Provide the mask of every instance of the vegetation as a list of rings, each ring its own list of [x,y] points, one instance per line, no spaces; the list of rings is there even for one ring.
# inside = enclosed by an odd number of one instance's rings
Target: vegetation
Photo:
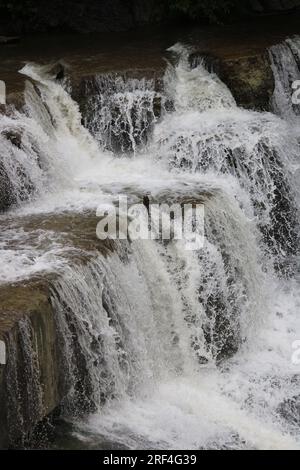
[[[238,15],[251,10],[252,0],[21,0],[0,0],[0,32],[11,29],[18,32],[45,31],[55,28],[76,30],[79,23],[83,32],[89,32],[89,24],[93,24],[93,31],[97,30],[97,20],[99,25],[99,30],[117,30],[126,29],[126,20],[128,24],[127,30],[144,21],[153,21],[158,22],[172,20],[183,21],[187,20],[216,23],[229,22]],[[105,25],[102,19],[105,18]]]
[[[154,10],[159,12],[158,17],[172,17],[182,15],[189,19],[196,20],[200,18],[207,19],[212,22],[217,22],[224,19],[232,13],[241,9],[241,5],[249,3],[249,0],[147,0],[153,3]],[[12,20],[21,21],[38,16],[44,2],[40,2],[35,0],[9,0],[0,0],[0,11],[5,12]],[[62,0],[61,4],[70,9],[72,4],[84,3],[84,0],[69,0],[67,3]],[[140,4],[140,1],[129,0],[133,9],[134,9],[134,3]],[[105,0],[89,0],[100,4]],[[121,3],[128,4],[128,0],[121,0]]]
[[[218,22],[223,20],[231,14],[241,11],[245,8],[247,1],[235,0],[166,0],[170,12],[176,14],[184,14],[188,18],[194,20],[205,18],[212,22]]]

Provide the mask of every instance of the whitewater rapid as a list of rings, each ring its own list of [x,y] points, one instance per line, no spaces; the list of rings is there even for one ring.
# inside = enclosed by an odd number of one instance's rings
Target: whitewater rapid
[[[91,117],[83,125],[78,105],[71,98],[67,84],[53,79],[48,68],[29,63],[21,72],[31,79],[25,90],[25,113],[15,111],[0,120],[1,161],[9,181],[14,207],[0,219],[2,227],[0,260],[4,269],[0,281],[4,283],[25,279],[33,275],[58,271],[61,275],[52,286],[52,297],[65,364],[63,369],[70,390],[64,405],[65,418],[73,424],[73,436],[81,447],[180,449],[299,449],[299,416],[291,404],[299,394],[299,365],[292,363],[293,343],[300,339],[299,288],[295,266],[297,259],[299,156],[299,134],[280,106],[278,82],[274,98],[277,114],[248,111],[238,107],[230,91],[213,72],[208,72],[201,61],[194,69],[189,64],[187,48],[177,44],[170,49],[178,60],[167,67],[163,92],[156,92],[153,81],[109,77],[97,79],[96,94],[90,101]],[[189,197],[196,201],[204,199],[206,240],[202,250],[190,253],[179,240],[166,243],[151,241],[118,242],[114,253],[106,258],[97,253],[84,267],[70,265],[70,255],[75,251],[53,231],[40,228],[24,230],[24,219],[35,216],[46,218],[55,214],[95,212],[100,203],[115,203],[120,194],[145,195],[165,201]],[[156,100],[161,101],[161,116],[154,112]],[[22,144],[16,145],[10,135],[20,135]],[[170,111],[164,106],[168,100],[174,103]]]

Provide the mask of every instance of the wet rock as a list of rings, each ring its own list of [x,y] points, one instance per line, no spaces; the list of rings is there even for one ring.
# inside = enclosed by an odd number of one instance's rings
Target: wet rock
[[[232,93],[238,106],[250,109],[262,111],[269,110],[270,106],[270,100],[274,90],[274,79],[267,52],[259,53],[247,56],[228,58],[220,58],[212,54],[208,51],[201,50],[190,53],[189,60],[191,67],[196,67],[201,63],[211,72],[215,72],[228,87]]]
[[[36,432],[40,432],[40,421],[58,407],[69,391],[69,385],[64,372],[64,363],[62,359],[60,337],[55,308],[52,302],[53,287],[59,274],[42,274],[25,281],[0,286],[0,339],[6,343],[7,363],[0,366],[0,447],[23,447]],[[38,215],[19,219],[19,223],[25,233],[40,230],[55,232],[64,248],[70,264],[84,266],[98,253],[105,257],[109,256],[115,249],[115,240],[100,241],[96,235],[97,217],[93,214],[59,214],[44,216]],[[84,388],[84,364],[78,355],[78,368],[81,372],[82,381],[78,381],[78,388]],[[13,240],[7,249],[20,249],[19,245],[14,248]],[[14,218],[14,224],[18,224],[18,218]],[[7,219],[2,225],[7,225]]]
[[[11,111],[12,113],[13,109],[16,109],[21,112],[24,107],[25,103],[25,99],[24,94],[23,92],[12,92],[7,95],[6,100],[6,105],[7,103],[6,109],[6,113],[9,113],[8,109],[12,110]]]
[[[222,61],[219,65],[219,75],[221,79],[230,89],[238,105],[247,109],[262,110],[269,110],[270,104],[270,99],[273,93],[274,87],[274,80],[272,71],[266,53],[245,57],[240,57]]]
[[[195,68],[199,65],[201,64],[210,72],[214,72],[218,74],[220,70],[220,59],[206,51],[200,52],[202,51],[196,51],[198,52],[194,52],[189,55],[189,61],[191,68]]]
[[[67,73],[68,67],[62,60],[61,62],[51,63],[46,65],[42,67],[41,73],[45,75],[48,78],[52,80],[57,80],[59,81],[64,79]]]
[[[284,419],[288,421],[288,423],[293,424],[297,426],[300,426],[300,395],[293,397],[290,399],[285,400],[284,402],[280,404],[277,411]]]
[[[0,161],[0,213],[6,210],[13,204],[16,202],[14,195],[13,195],[11,183],[6,172],[4,167]]]
[[[7,363],[1,366],[0,397],[0,407],[2,411],[0,427],[0,447],[5,447],[10,445],[21,446],[36,423],[46,414],[53,410],[60,400],[57,378],[57,355],[55,327],[47,284],[43,282],[31,282],[20,285],[3,287],[0,288],[0,338],[5,342],[7,351]]]

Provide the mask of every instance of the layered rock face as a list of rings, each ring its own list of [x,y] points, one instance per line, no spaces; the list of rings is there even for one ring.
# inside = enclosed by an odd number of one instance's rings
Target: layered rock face
[[[55,323],[51,305],[49,289],[46,282],[31,282],[18,286],[11,286],[1,289],[0,295],[1,301],[1,312],[0,321],[1,339],[6,345],[7,364],[0,366],[0,406],[1,410],[0,423],[0,447],[6,447],[10,445],[23,446],[29,434],[43,417],[51,412],[61,400],[63,396],[62,392],[59,388],[58,356]]]
[[[61,332],[58,326],[57,312],[53,303],[53,290],[58,277],[56,273],[42,276],[33,276],[29,279],[13,283],[5,283],[0,286],[0,341],[5,344],[5,360],[0,363],[0,448],[15,447],[25,447],[33,437],[37,424],[59,406],[73,385],[66,377],[65,373],[63,353],[61,347]],[[25,231],[43,226],[50,234],[54,231],[69,248],[69,265],[79,265],[81,270],[90,261],[91,257],[100,254],[105,258],[113,252],[114,247],[112,242],[101,242],[96,238],[95,228],[97,220],[94,214],[74,215],[39,216],[20,221]],[[63,241],[64,233],[69,233],[68,240]]]

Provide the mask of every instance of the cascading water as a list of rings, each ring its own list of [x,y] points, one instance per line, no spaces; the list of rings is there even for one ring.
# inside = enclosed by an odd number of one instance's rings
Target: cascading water
[[[1,157],[0,169],[1,179],[2,201],[3,208],[13,203],[19,203],[23,200],[28,198],[30,194],[42,188],[43,183],[45,176],[39,164],[39,160],[43,154],[43,150],[37,143],[36,135],[39,131],[38,124],[25,115],[12,110],[10,115],[2,117],[0,135]],[[44,144],[46,141],[46,136],[40,135],[39,145],[43,143],[43,137],[45,137]]]
[[[95,209],[101,201],[113,203],[119,194],[148,195],[150,200],[168,202],[190,200],[203,203],[205,208],[205,244],[199,251],[187,251],[182,240],[159,241],[155,240],[117,241],[108,257],[93,251],[83,265],[61,263],[61,245],[52,244],[51,272],[59,267],[60,276],[52,282],[52,303],[55,311],[61,362],[61,381],[68,392],[63,404],[64,416],[73,422],[73,437],[81,447],[183,449],[230,448],[299,448],[297,404],[300,380],[299,370],[290,359],[300,326],[297,311],[300,299],[293,269],[297,246],[297,191],[299,148],[296,128],[270,113],[258,113],[238,108],[228,88],[200,62],[190,69],[187,49],[177,44],[172,50],[179,58],[176,66],[167,66],[163,100],[173,101],[172,111],[164,112],[157,124],[153,107],[156,93],[151,82],[98,79],[86,122],[91,134],[82,125],[78,107],[62,84],[53,78],[47,68],[29,65],[22,70],[35,82],[27,85],[25,114],[15,111],[0,120],[2,155],[7,183],[18,202],[26,197],[32,200],[3,216],[3,220],[14,215],[21,218],[29,214],[58,214],[66,210],[80,213]],[[134,157],[113,158],[113,149],[119,154],[134,151]],[[25,325],[23,342],[27,344],[29,325]],[[34,260],[36,247],[33,243],[30,249]],[[11,138],[17,128],[18,142]],[[36,379],[32,382],[38,397]],[[14,155],[14,167],[8,155]],[[16,366],[11,365],[12,377]]]
[[[230,92],[214,73],[209,73],[201,63],[191,70],[188,60],[188,51],[183,49],[176,69],[170,66],[166,75],[168,82],[166,88],[173,91],[176,112],[170,114],[157,125],[154,131],[154,139],[156,146],[153,157],[164,161],[169,168],[216,175],[233,175],[251,198],[254,214],[266,241],[279,258],[282,253],[286,259],[286,253],[295,253],[297,242],[295,191],[296,186],[294,176],[298,163],[298,155],[299,149],[297,137],[289,124],[283,122],[270,113],[249,112],[237,107]]]
[[[128,79],[115,75],[108,74],[98,76],[93,80],[85,84],[86,91],[85,94],[88,98],[85,106],[86,110],[86,125],[98,141],[103,149],[119,152],[136,152],[139,147],[146,142],[148,135],[157,119],[158,115],[164,107],[163,96],[155,90],[155,81],[150,79]]]

